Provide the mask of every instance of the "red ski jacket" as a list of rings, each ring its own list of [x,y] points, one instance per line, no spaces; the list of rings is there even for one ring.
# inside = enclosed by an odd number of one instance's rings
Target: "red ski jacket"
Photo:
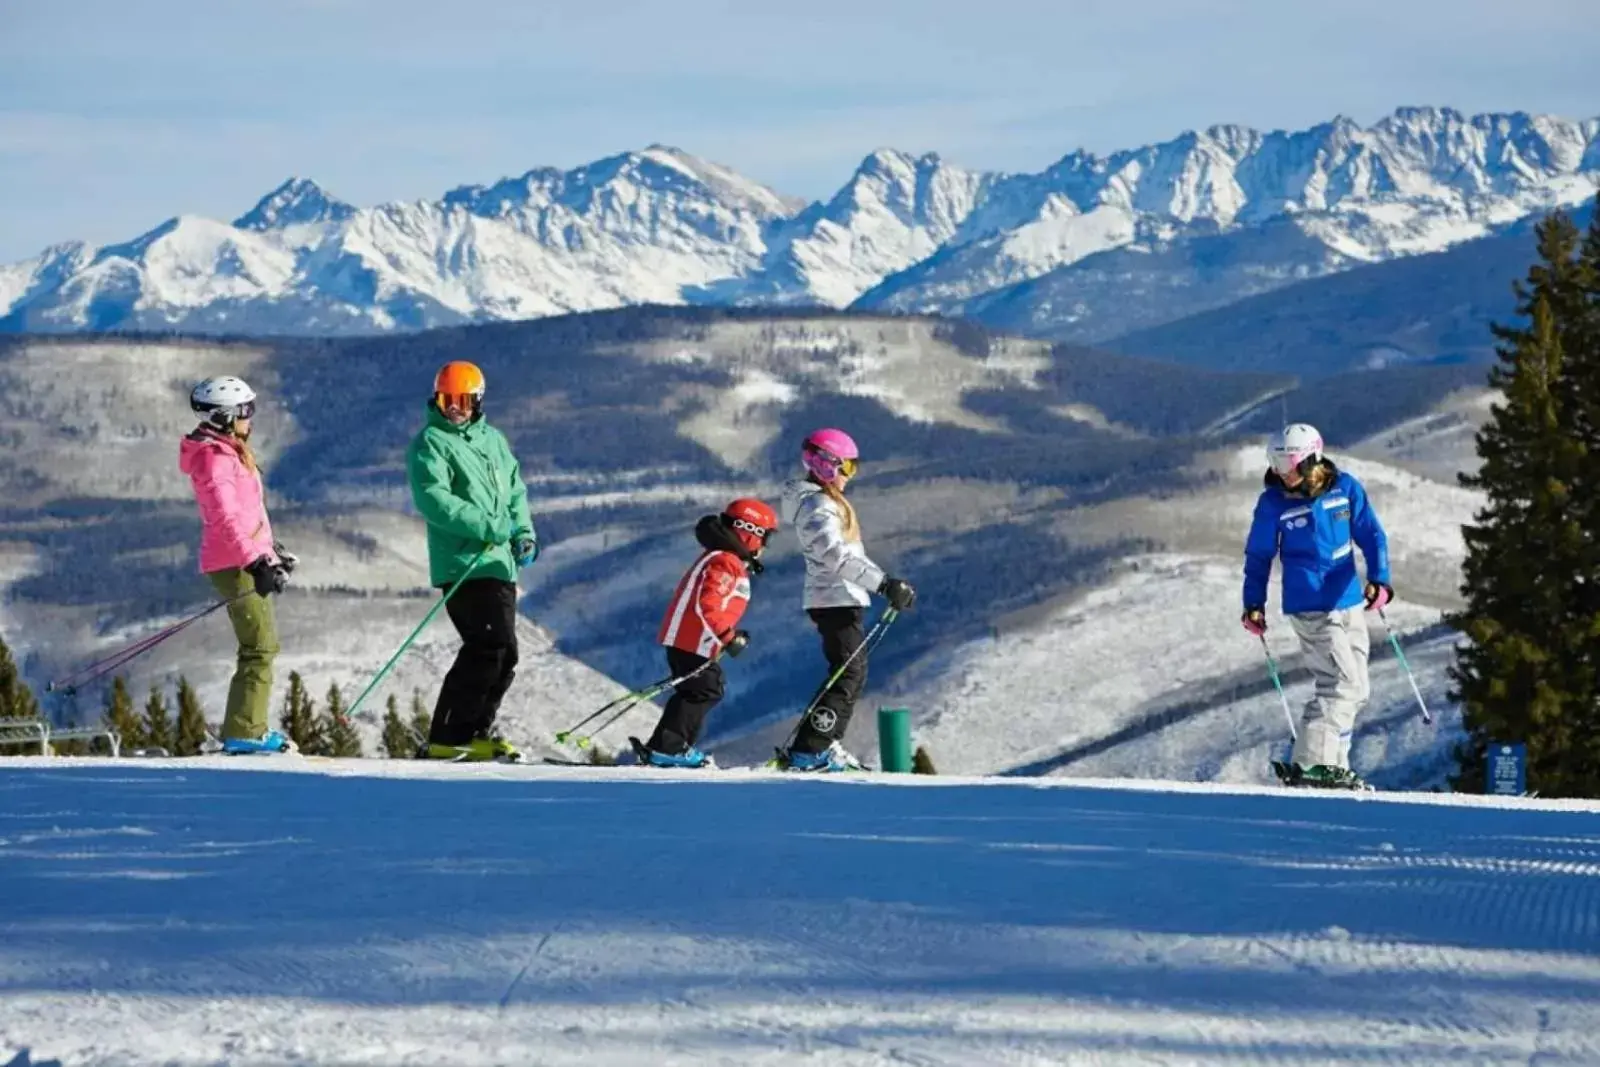
[[[734,553],[722,549],[704,552],[678,583],[658,636],[659,644],[709,658],[716,654],[732,635],[750,600],[750,582],[746,564]]]

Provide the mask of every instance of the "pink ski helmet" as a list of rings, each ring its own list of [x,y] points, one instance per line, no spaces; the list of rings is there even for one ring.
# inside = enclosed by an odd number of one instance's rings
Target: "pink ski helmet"
[[[808,435],[802,446],[802,462],[806,470],[822,484],[831,485],[836,483],[840,476],[853,477],[857,469],[859,457],[857,445],[847,433],[837,428],[822,428]]]

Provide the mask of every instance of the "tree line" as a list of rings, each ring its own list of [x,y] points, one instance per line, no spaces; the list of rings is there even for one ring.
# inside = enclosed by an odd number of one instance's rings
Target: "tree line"
[[[152,686],[142,706],[137,705],[125,677],[118,675],[105,693],[100,725],[116,732],[124,753],[158,749],[171,756],[188,757],[206,752],[211,735],[199,697],[185,676],[179,676],[171,701],[162,686]],[[337,684],[329,687],[320,707],[298,672],[291,672],[279,713],[279,729],[289,736],[303,754],[343,758],[363,758],[363,743],[353,721],[345,716],[346,700]],[[388,696],[379,747],[386,758],[413,758],[427,735],[432,714],[419,690],[413,690],[410,708],[403,714],[395,695]],[[21,675],[6,642],[0,636],[0,723],[39,720],[43,715],[37,697]],[[87,754],[91,746],[83,739],[52,741],[52,749],[59,755]],[[0,743],[0,755],[27,754],[35,749],[30,744]]]

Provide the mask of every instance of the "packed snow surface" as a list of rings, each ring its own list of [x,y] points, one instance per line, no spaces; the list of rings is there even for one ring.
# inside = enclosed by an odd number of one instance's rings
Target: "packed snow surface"
[[[1074,1064],[1369,1063],[1582,1064],[1600,1060],[1600,803],[1426,795],[1328,795],[1210,784],[857,775],[808,780],[756,771],[681,772],[209,757],[183,761],[12,758],[0,771],[0,1063],[121,1064]]]

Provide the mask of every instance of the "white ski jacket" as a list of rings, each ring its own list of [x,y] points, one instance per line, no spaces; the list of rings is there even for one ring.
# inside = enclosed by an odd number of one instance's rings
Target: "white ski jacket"
[[[795,530],[805,559],[806,571],[803,605],[806,610],[833,607],[867,606],[885,578],[885,572],[868,557],[861,542],[845,538],[843,518],[838,507],[817,484],[807,479],[794,479],[785,484],[783,495],[784,521]]]

